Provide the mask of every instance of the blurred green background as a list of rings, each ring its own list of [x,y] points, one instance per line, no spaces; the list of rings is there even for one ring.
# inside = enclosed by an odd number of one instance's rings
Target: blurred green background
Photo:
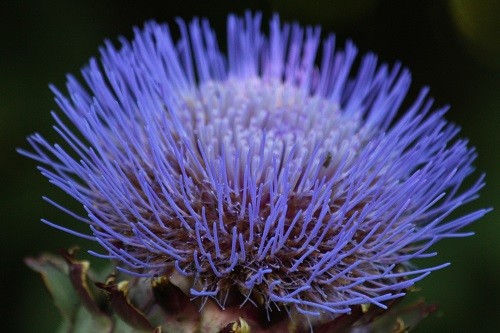
[[[495,0],[473,1],[458,0],[434,1],[321,0],[317,1],[141,1],[126,3],[122,1],[2,1],[0,5],[0,170],[1,174],[0,209],[3,228],[1,234],[1,272],[2,332],[53,332],[59,321],[59,316],[38,276],[23,265],[23,258],[45,251],[53,252],[77,243],[86,248],[93,245],[48,227],[38,221],[42,216],[58,223],[70,219],[42,200],[41,196],[46,195],[73,208],[78,207],[46,181],[35,169],[35,163],[16,154],[15,147],[27,147],[25,136],[38,130],[48,138],[55,139],[49,111],[57,109],[47,85],[52,82],[62,89],[66,73],[76,73],[97,51],[105,38],[116,40],[117,35],[132,36],[131,28],[151,18],[173,24],[176,15],[188,19],[194,16],[207,16],[223,39],[227,12],[242,13],[245,8],[262,11],[267,19],[274,12],[279,12],[284,20],[295,20],[305,24],[322,24],[324,32],[335,32],[341,44],[349,38],[355,41],[361,52],[374,51],[384,61],[391,63],[399,60],[412,71],[414,80],[412,96],[424,85],[429,85],[437,106],[452,104],[447,118],[463,127],[460,135],[468,137],[479,153],[476,168],[487,173],[487,186],[481,193],[481,198],[467,207],[464,212],[481,207],[494,207],[499,200],[500,154],[500,9],[500,2]],[[422,264],[428,264],[452,261],[451,267],[434,273],[419,284],[426,299],[440,305],[440,314],[425,321],[415,332],[500,332],[500,229],[497,209],[469,228],[477,233],[474,237],[442,241],[436,248],[440,255]]]

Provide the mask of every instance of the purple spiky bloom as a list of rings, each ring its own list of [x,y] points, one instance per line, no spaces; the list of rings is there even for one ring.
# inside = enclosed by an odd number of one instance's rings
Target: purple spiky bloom
[[[68,126],[54,112],[55,126],[66,146],[52,145],[37,133],[28,139],[35,152],[22,152],[43,164],[42,175],[82,204],[88,216],[81,217],[50,201],[90,227],[91,234],[87,236],[45,220],[51,226],[98,242],[107,252],[96,256],[117,260],[120,270],[139,276],[158,276],[174,271],[188,278],[191,297],[214,298],[223,308],[230,294],[239,291],[244,302],[293,310],[308,315],[349,313],[354,305],[372,304],[385,308],[384,302],[403,296],[407,289],[432,271],[448,265],[417,269],[408,261],[435,255],[428,248],[442,238],[467,236],[459,230],[485,214],[483,209],[462,217],[448,218],[456,208],[476,198],[483,183],[483,175],[471,186],[464,189],[461,182],[472,173],[475,153],[465,140],[455,138],[459,129],[442,118],[446,109],[433,110],[425,88],[404,113],[400,109],[411,82],[410,73],[399,66],[378,65],[376,55],[366,55],[355,65],[357,49],[348,41],[344,50],[336,50],[334,35],[321,42],[320,29],[281,24],[277,16],[270,21],[269,37],[261,33],[261,16],[248,14],[243,18],[230,16],[227,23],[227,56],[219,50],[217,39],[207,21],[194,19],[189,25],[178,19],[181,38],[174,42],[167,26],[152,22],[137,30],[132,44],[122,38],[118,50],[109,41],[101,50],[101,61],[92,59],[82,72],[86,86],[69,75],[67,86],[69,98],[53,87],[57,103],[72,125]]]

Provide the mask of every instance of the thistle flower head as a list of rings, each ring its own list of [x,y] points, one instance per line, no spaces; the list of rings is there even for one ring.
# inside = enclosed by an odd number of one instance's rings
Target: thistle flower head
[[[107,42],[99,60],[92,59],[83,70],[84,86],[70,75],[67,83],[68,97],[54,88],[56,101],[71,125],[54,113],[55,127],[66,145],[53,145],[37,134],[29,138],[34,152],[23,152],[41,163],[43,175],[83,205],[87,216],[70,215],[90,225],[88,236],[45,220],[49,225],[98,242],[106,253],[94,255],[116,260],[120,270],[139,276],[184,276],[190,297],[216,300],[222,308],[231,302],[252,303],[271,311],[277,308],[309,315],[349,313],[354,305],[371,304],[385,308],[384,302],[398,298],[417,281],[440,267],[416,268],[409,260],[432,256],[429,247],[442,238],[465,236],[459,230],[485,214],[483,209],[461,217],[448,218],[457,207],[475,198],[483,183],[483,176],[465,190],[461,184],[472,171],[475,154],[464,139],[456,139],[458,128],[444,120],[445,109],[434,110],[425,88],[405,111],[401,106],[410,85],[410,73],[398,65],[378,64],[376,56],[369,54],[356,61],[356,48],[348,41],[343,49],[336,49],[334,35],[321,40],[320,29],[281,24],[277,15],[270,22],[268,36],[261,32],[261,16],[249,14],[242,18],[230,16],[227,23],[227,55],[220,51],[215,33],[207,21],[194,19],[189,25],[178,19],[180,40],[174,41],[167,26],[150,22],[141,30],[136,30],[132,43],[122,39],[119,48]]]

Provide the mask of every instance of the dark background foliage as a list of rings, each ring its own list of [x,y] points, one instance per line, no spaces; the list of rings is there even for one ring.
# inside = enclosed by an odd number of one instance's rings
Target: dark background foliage
[[[27,147],[25,136],[36,131],[56,140],[49,111],[57,108],[47,87],[49,82],[63,88],[66,73],[77,73],[91,56],[97,56],[97,49],[106,37],[115,40],[119,34],[131,38],[133,26],[141,26],[148,18],[173,24],[176,16],[188,19],[194,16],[208,17],[223,39],[227,12],[243,13],[246,8],[263,11],[266,20],[274,12],[279,12],[284,20],[296,20],[304,24],[322,24],[324,32],[335,32],[340,43],[351,37],[362,52],[373,51],[384,61],[391,63],[399,60],[413,71],[414,82],[411,95],[415,95],[422,86],[429,85],[437,106],[452,104],[447,118],[463,127],[460,135],[468,137],[478,150],[477,169],[487,173],[487,187],[482,191],[480,199],[466,207],[463,212],[476,208],[494,206],[499,199],[500,95],[500,2],[493,0],[474,1],[460,0],[438,1],[325,0],[313,1],[135,1],[11,1],[0,3],[0,172],[2,184],[0,193],[1,231],[1,326],[3,332],[50,332],[55,330],[59,317],[39,277],[24,266],[22,259],[46,251],[54,252],[78,243],[85,248],[93,245],[52,229],[38,221],[42,217],[72,225],[73,221],[42,200],[40,196],[45,195],[74,208],[79,207],[46,182],[35,169],[35,163],[16,154],[15,147]],[[442,241],[436,248],[440,255],[422,264],[453,262],[452,266],[434,273],[420,284],[421,294],[429,301],[440,305],[440,313],[422,324],[415,332],[496,332],[500,324],[499,298],[500,238],[497,210],[467,229],[476,231],[475,237]]]

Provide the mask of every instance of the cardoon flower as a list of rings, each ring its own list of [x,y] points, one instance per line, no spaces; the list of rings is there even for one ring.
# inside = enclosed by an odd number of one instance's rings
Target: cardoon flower
[[[449,216],[458,207],[476,198],[484,177],[464,189],[463,182],[473,171],[472,163],[477,155],[465,140],[455,138],[460,129],[444,120],[445,108],[434,109],[425,88],[408,107],[401,108],[411,82],[410,73],[398,65],[379,64],[372,53],[356,61],[357,49],[349,42],[339,50],[332,34],[322,41],[319,28],[282,24],[276,15],[270,22],[268,36],[261,32],[261,16],[247,13],[244,18],[229,16],[227,24],[227,53],[221,52],[215,34],[207,21],[195,19],[190,24],[177,20],[181,38],[174,41],[167,26],[151,22],[136,31],[131,43],[122,38],[118,47],[107,41],[98,60],[94,59],[82,70],[84,85],[69,75],[66,95],[52,86],[57,102],[66,119],[54,113],[55,128],[65,144],[50,144],[39,133],[28,138],[33,150],[21,152],[41,163],[41,173],[82,205],[86,213],[81,216],[49,201],[90,227],[87,235],[72,230],[71,223],[62,225],[43,220],[50,226],[98,242],[104,251],[93,255],[112,260],[123,277],[134,282],[125,287],[114,274],[106,283],[97,283],[114,302],[151,279],[153,288],[129,300],[121,301],[129,310],[129,324],[138,328],[168,327],[173,314],[195,305],[185,325],[170,329],[174,332],[240,332],[320,330],[348,327],[375,308],[379,314],[426,275],[448,264],[428,268],[420,259],[435,255],[429,248],[440,239],[470,235],[459,230],[485,214],[483,209],[461,217]],[[86,275],[86,267],[69,253],[64,254],[71,271]],[[152,299],[167,313],[159,317],[150,315],[142,298]],[[156,291],[171,289],[162,296]]]

